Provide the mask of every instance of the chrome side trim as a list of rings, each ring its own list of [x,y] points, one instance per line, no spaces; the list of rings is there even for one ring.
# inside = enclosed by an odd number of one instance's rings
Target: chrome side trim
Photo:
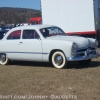
[[[6,51],[0,51],[0,53],[17,53],[30,54],[48,54],[50,53],[40,52],[16,52],[10,51],[12,52]]]

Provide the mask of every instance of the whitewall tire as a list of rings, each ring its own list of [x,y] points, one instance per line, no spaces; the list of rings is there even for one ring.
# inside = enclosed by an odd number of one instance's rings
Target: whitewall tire
[[[7,55],[3,53],[1,54],[0,55],[0,63],[1,65],[5,65],[8,64],[9,60]]]
[[[67,60],[63,52],[59,51],[57,51],[53,53],[52,58],[51,60],[54,67],[60,69],[67,67],[66,66]]]

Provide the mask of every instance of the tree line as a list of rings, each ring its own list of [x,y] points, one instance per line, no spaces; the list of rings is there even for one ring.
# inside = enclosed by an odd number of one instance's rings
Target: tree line
[[[27,23],[30,18],[33,17],[41,17],[41,11],[39,10],[24,8],[18,8],[4,7],[0,7],[0,23],[3,24],[7,24],[11,23],[9,24],[18,23]]]

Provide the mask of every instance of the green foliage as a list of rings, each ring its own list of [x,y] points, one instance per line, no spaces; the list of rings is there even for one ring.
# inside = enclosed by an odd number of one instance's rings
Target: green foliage
[[[6,24],[9,23],[27,23],[30,18],[33,17],[41,17],[41,13],[40,10],[31,9],[25,8],[16,8],[4,7],[0,7],[0,23],[3,22]]]

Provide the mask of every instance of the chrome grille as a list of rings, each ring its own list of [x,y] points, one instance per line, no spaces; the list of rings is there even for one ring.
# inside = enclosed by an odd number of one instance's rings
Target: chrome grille
[[[96,49],[95,48],[87,47],[89,48],[78,49],[76,52],[76,56],[75,54],[76,58],[78,56],[84,56],[86,51],[87,53],[87,55],[94,54],[96,54]]]

